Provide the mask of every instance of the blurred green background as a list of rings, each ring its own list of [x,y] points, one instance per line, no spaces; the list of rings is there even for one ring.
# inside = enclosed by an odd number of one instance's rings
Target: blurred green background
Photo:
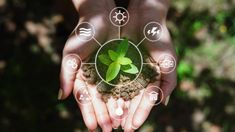
[[[77,23],[78,15],[74,8],[69,0],[0,0],[0,132],[45,132],[49,131],[62,132],[75,132],[86,131],[80,112],[73,97],[61,102],[57,100],[57,94],[59,87],[59,73],[62,50],[68,36]],[[179,132],[235,132],[235,37],[235,0],[172,0],[167,23],[175,45],[179,59],[178,68],[178,85],[171,97],[168,108],[161,105],[153,109],[150,116],[143,126],[139,131],[148,132],[154,131]]]

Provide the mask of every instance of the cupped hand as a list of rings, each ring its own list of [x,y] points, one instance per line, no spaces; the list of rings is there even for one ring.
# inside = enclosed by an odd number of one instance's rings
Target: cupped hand
[[[128,11],[130,15],[130,20],[128,24],[122,29],[122,37],[127,37],[134,41],[137,44],[143,40],[141,44],[146,48],[150,55],[153,61],[152,64],[158,63],[157,61],[161,55],[166,54],[172,56],[176,61],[176,54],[173,46],[171,40],[168,30],[166,26],[166,19],[167,13],[169,6],[169,0],[130,0],[130,5],[129,3]],[[148,91],[153,91],[151,90],[158,91],[153,87],[158,86],[163,92],[163,104],[167,105],[171,93],[176,85],[176,71],[175,69],[171,72],[166,74],[162,72],[160,79],[155,79],[159,81],[157,81],[148,85],[146,89],[141,91],[141,93],[133,99],[131,100],[129,108],[129,114],[126,119],[122,121],[121,125],[125,131],[129,132],[133,131],[141,126],[147,118],[151,110],[154,105],[149,101],[148,96],[145,92]],[[147,23],[155,21],[161,24],[162,28],[162,33],[161,38],[157,41],[150,41],[146,39],[143,33],[144,28]],[[167,70],[160,67],[160,71]]]
[[[65,99],[73,92],[75,99],[78,101],[81,96],[82,89],[87,90],[89,94],[93,99],[90,103],[83,104],[78,102],[79,107],[81,111],[84,121],[87,127],[90,131],[94,131],[97,127],[97,123],[101,127],[103,131],[111,131],[113,126],[112,127],[112,122],[109,115],[107,106],[97,95],[98,93],[94,85],[89,85],[86,83],[81,75],[82,71],[80,68],[82,63],[89,59],[90,55],[98,48],[100,43],[104,43],[106,40],[118,35],[118,31],[112,26],[107,17],[109,13],[115,6],[114,2],[109,0],[101,0],[97,1],[91,0],[72,0],[75,7],[79,14],[79,20],[78,25],[84,22],[87,22],[93,25],[95,33],[94,37],[90,40],[86,41],[79,39],[80,35],[76,33],[76,27],[67,41],[63,51],[63,57],[60,76],[61,83],[61,87],[58,95],[58,99]],[[68,59],[72,59],[76,64],[77,67],[72,68],[64,66]]]

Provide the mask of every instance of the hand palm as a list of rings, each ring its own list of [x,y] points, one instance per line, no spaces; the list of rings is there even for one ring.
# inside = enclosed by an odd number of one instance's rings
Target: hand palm
[[[85,83],[81,75],[82,71],[78,70],[77,74],[67,74],[65,70],[62,66],[61,73],[61,85],[62,89],[61,99],[66,98],[72,91],[74,88],[74,94],[75,98],[81,97],[77,89],[81,88],[83,85],[87,89],[91,96],[95,98],[92,103],[88,104],[84,107],[83,105],[79,104],[85,123],[89,130],[93,130],[97,127],[97,123],[102,127],[103,131],[111,131],[111,127],[116,128],[121,124],[125,131],[132,131],[137,128],[141,126],[147,117],[152,107],[147,101],[143,91],[137,97],[130,101],[126,102],[129,107],[129,115],[124,119],[122,121],[114,119],[108,115],[113,113],[116,102],[113,98],[109,99],[107,105],[102,101],[97,94],[96,86]],[[108,40],[118,37],[118,29],[113,26],[108,19],[109,13],[116,5],[111,1],[101,0],[103,1],[96,2],[89,0],[81,0],[79,1],[73,0],[74,4],[75,4],[80,16],[79,23],[88,22],[95,27],[95,34],[94,38],[90,41],[83,41],[79,40],[74,31],[66,43],[63,54],[63,58],[68,55],[73,54],[79,55],[82,61],[80,64],[85,62],[94,51],[99,47],[99,43],[103,43]],[[127,37],[131,39],[136,43],[140,42],[143,37],[142,30],[147,23],[151,21],[157,21],[164,25],[165,25],[165,19],[168,7],[167,8],[168,3],[163,1],[159,1],[155,2],[155,6],[150,5],[152,0],[143,1],[139,0],[131,0],[128,8],[130,15],[130,20],[128,24],[122,29],[122,36]],[[166,53],[170,54],[175,57],[174,49],[171,43],[169,34],[167,28],[163,25],[163,30],[164,34],[161,40],[157,42],[146,42],[144,45],[149,52],[153,60],[157,60],[161,53]],[[160,86],[163,91],[164,95],[168,96],[171,92],[176,84],[176,76],[175,71],[173,73],[166,75],[162,75],[161,82],[156,82],[148,86],[147,89],[150,89],[150,87],[155,85]],[[108,6],[104,9],[104,5]]]

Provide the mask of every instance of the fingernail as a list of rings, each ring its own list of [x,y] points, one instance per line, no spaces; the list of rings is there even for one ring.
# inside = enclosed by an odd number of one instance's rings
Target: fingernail
[[[119,127],[119,125],[115,123],[116,124],[112,124],[113,129],[118,129]]]
[[[58,98],[56,99],[61,100],[63,95],[63,90],[61,89],[59,89],[58,96]]]
[[[132,124],[132,129],[137,130],[138,128],[133,126]]]
[[[165,101],[164,104],[166,106],[167,106],[169,102],[170,96],[167,96]]]

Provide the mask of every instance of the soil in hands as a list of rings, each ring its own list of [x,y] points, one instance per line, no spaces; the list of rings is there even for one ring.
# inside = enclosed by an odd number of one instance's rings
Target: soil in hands
[[[118,80],[116,80],[117,82],[117,86],[112,86],[102,81],[101,83],[101,79],[97,74],[94,64],[83,64],[82,67],[83,75],[86,82],[90,84],[96,84],[97,86],[97,91],[103,96],[101,96],[104,102],[108,102],[106,101],[111,97],[116,98],[114,99],[122,98],[126,101],[133,99],[133,98],[139,94],[142,89],[146,88],[148,84],[155,81],[159,79],[160,75],[160,71],[157,67],[152,64],[154,64],[150,56],[143,49],[142,51],[143,59],[144,63],[149,63],[143,65],[142,70],[138,77],[134,80],[132,81],[131,77],[128,76],[124,74],[120,74]]]

